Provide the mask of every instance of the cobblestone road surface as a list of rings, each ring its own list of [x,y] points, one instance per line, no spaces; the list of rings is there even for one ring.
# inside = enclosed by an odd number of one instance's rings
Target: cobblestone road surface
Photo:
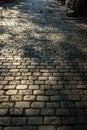
[[[21,0],[14,3],[7,5],[6,4],[7,8],[1,11],[0,22],[0,130],[87,130],[87,25],[84,20],[72,20],[66,17],[64,10],[64,7],[59,6],[56,1],[50,0]]]

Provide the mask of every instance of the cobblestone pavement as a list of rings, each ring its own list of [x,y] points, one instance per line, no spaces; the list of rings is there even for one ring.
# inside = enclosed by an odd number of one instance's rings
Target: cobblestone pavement
[[[17,2],[5,6],[8,6],[1,11],[0,22],[0,130],[87,130],[87,25],[84,20],[82,21],[70,19],[66,17],[64,8],[56,3],[56,1],[50,0],[17,0]]]

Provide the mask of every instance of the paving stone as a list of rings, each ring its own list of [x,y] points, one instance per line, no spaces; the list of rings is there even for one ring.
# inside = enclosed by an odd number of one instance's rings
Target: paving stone
[[[12,81],[9,81],[9,85],[15,85],[20,84],[20,81],[16,80]],[[8,84],[7,82],[6,84]]]
[[[49,85],[40,85],[40,89],[43,90],[47,90],[51,89],[51,86]]]
[[[23,99],[26,101],[35,101],[35,98],[37,98],[33,95],[28,96],[30,95],[26,95],[26,97],[25,95]]]
[[[56,129],[58,130],[73,130],[75,129],[71,126],[61,126]]]
[[[13,89],[15,89],[16,86],[14,85],[5,85],[4,88],[4,90]]]
[[[75,108],[75,103],[73,102],[66,101],[62,101],[61,103],[61,107],[66,108]]]
[[[65,101],[64,100],[66,101],[67,97],[64,95],[59,95],[57,96],[50,96],[50,100],[53,101],[63,101],[61,100]]]
[[[0,81],[0,85],[4,85],[8,84],[8,81]]]
[[[15,77],[5,77],[5,79],[3,79],[9,81],[10,79],[10,81],[15,79],[13,78]]]
[[[23,125],[22,130],[37,130],[37,127],[35,126],[24,126]]]
[[[12,95],[17,94],[17,90],[7,90],[6,95]]]
[[[10,98],[11,101],[21,101],[22,100],[22,96],[20,95],[12,95]]]
[[[43,81],[47,80],[47,77],[38,77],[38,80],[45,80]]]
[[[18,69],[10,69],[10,72],[18,72],[20,70]]]
[[[21,128],[19,127],[5,127],[4,130],[21,130]]]
[[[30,76],[31,74],[31,72],[29,72],[23,73],[22,71],[22,75],[25,76]],[[22,62],[22,64],[23,64],[23,63]]]
[[[24,117],[14,117],[12,120],[12,125],[22,125],[26,124],[26,118]]]
[[[61,78],[62,77],[49,77],[49,80],[53,80],[56,81],[54,80],[59,80],[60,82]]]
[[[48,124],[47,125],[51,124],[54,125],[52,124],[56,125],[60,125],[61,124],[61,120],[60,117],[56,117],[52,116],[54,117],[45,117],[44,120],[44,124]]]
[[[49,101],[49,97],[47,96],[37,96],[36,100],[39,101]]]
[[[32,108],[43,108],[45,105],[45,103],[43,102],[32,102],[31,107]]]
[[[14,103],[12,102],[1,102],[0,104],[0,108],[10,108],[14,106]]]
[[[45,116],[49,116],[47,115],[51,116],[55,114],[55,110],[53,109],[49,109],[43,108],[45,109],[41,109],[41,115]]]
[[[35,116],[37,117],[29,117],[28,120],[28,124],[31,125],[42,125],[42,117],[41,117]]]
[[[32,94],[32,90],[19,90],[18,94],[21,95],[31,95]]]
[[[33,80],[37,80],[37,76],[29,76],[29,79]]]
[[[27,85],[18,85],[17,84],[16,89],[27,89]]]
[[[52,85],[52,88],[57,90],[61,90],[63,86],[61,85]]]
[[[53,126],[41,126],[40,125],[39,130],[55,130],[55,127]]]
[[[46,93],[46,95],[58,95],[58,91],[56,90],[47,90]]]
[[[25,112],[26,116],[37,116],[35,115],[39,116],[40,114],[40,110],[38,109],[26,109]]]
[[[83,89],[86,88],[86,85],[77,85],[78,90],[79,89]]]
[[[0,101],[9,101],[9,96],[0,96]]]
[[[15,107],[20,108],[29,108],[30,106],[30,102],[16,102]]]
[[[0,117],[0,126],[7,126],[11,124],[11,118],[9,117]]]
[[[33,93],[35,95],[44,95],[44,90],[34,90]]]
[[[86,101],[87,99],[87,95],[81,95],[80,97],[83,102],[83,100]]]
[[[53,109],[58,108],[59,108],[60,105],[59,102],[47,102],[46,105],[47,108],[55,108]]]
[[[11,108],[10,111],[10,115],[19,116],[19,115],[23,115],[23,109],[21,108]]]
[[[69,101],[80,101],[80,96],[78,95],[69,95],[68,98]]]
[[[69,109],[61,108],[57,109],[56,110],[56,115],[61,116],[67,116],[71,114]]]
[[[40,80],[36,81],[35,82],[36,85],[44,84],[44,81],[38,81]]]
[[[29,85],[29,89],[30,89],[34,90],[32,89],[36,90],[39,89],[39,85]]]
[[[86,108],[87,106],[87,102],[85,101],[78,101],[80,102],[76,102],[77,109],[78,108]]]
[[[48,84],[53,85],[57,84],[57,81],[51,80],[47,80],[46,82],[45,80],[45,84],[50,85]]]
[[[24,85],[24,84],[29,85],[33,85],[33,80],[21,80],[21,84]]]
[[[66,116],[68,117],[64,117],[63,116],[62,121],[64,125],[68,124],[69,125],[76,124],[77,122],[76,117],[72,117],[74,116],[70,117]]]
[[[76,116],[76,115],[79,116],[85,116],[85,110],[83,109],[78,108],[80,109],[70,109],[70,111],[71,115]]]

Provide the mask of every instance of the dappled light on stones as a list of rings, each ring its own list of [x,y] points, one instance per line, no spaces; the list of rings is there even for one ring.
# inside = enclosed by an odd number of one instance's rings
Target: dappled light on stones
[[[0,67],[0,130],[87,130],[87,25],[86,18],[69,18],[66,14],[66,6],[59,3],[59,1],[53,0],[15,0],[9,3],[0,4]]]

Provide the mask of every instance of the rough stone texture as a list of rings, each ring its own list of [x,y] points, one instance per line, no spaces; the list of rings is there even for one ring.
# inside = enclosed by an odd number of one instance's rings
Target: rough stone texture
[[[15,107],[22,108],[28,108],[30,106],[30,102],[16,102],[16,103]]]
[[[23,109],[21,108],[11,108],[10,111],[10,115],[15,115],[16,116],[23,115]]]
[[[19,127],[5,127],[4,130],[21,130],[21,128]]]
[[[35,126],[24,126],[23,125],[22,130],[37,130],[37,127]]]
[[[37,115],[38,116],[40,112],[40,110],[38,109],[26,109],[25,113],[27,117],[28,116],[36,116]]]
[[[12,120],[12,125],[22,125],[22,126],[26,124],[26,118],[24,117],[14,117]]]
[[[44,120],[44,124],[48,124],[47,125],[51,124],[54,125],[52,124],[56,125],[60,125],[61,124],[61,120],[60,117],[56,117],[52,116],[54,117],[45,117]]]
[[[55,114],[55,110],[53,109],[48,109],[46,108],[41,110],[41,115],[45,116],[49,116],[47,115],[51,116]]]
[[[57,130],[74,130],[73,126],[60,126],[62,127],[58,127]]]
[[[86,21],[82,19],[76,20],[77,19],[68,18],[65,14],[65,7],[60,5],[53,0],[16,0],[12,3],[6,4],[5,3],[6,9],[0,6],[0,130],[63,130],[87,130],[87,44],[87,25]]]
[[[0,126],[4,126],[3,125],[7,126],[11,124],[11,118],[7,117],[0,117]]]
[[[42,125],[42,117],[36,117],[38,116],[34,117],[29,117],[28,120],[28,124],[31,125]]]
[[[32,102],[31,107],[32,108],[39,108],[37,109],[44,108],[45,107],[45,103],[43,102]]]
[[[55,130],[55,127],[53,126],[41,126],[40,125],[39,130]]]

